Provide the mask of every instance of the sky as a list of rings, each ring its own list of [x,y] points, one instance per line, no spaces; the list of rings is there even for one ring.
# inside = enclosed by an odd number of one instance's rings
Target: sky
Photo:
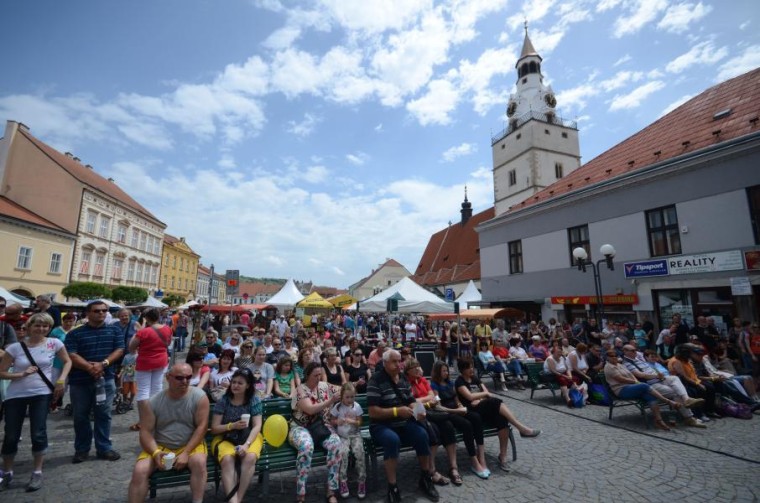
[[[760,7],[755,0],[448,0],[315,0],[307,2],[272,0],[136,0],[131,2],[31,0],[0,4],[0,119],[24,122],[32,134],[64,152],[69,151],[114,181],[168,226],[166,232],[185,240],[215,270],[238,269],[242,275],[291,278],[345,289],[391,257],[414,272],[431,234],[458,220],[465,185],[475,213],[494,205],[490,137],[505,128],[505,109],[517,77],[514,67],[522,46],[525,19],[533,45],[543,58],[542,72],[556,94],[559,116],[579,123],[582,163],[590,160],[711,86],[760,66]]]

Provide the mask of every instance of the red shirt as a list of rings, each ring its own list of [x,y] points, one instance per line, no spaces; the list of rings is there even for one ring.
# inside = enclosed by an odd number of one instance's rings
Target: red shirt
[[[410,380],[410,383],[413,395],[416,398],[422,398],[429,395],[432,390],[430,385],[426,378],[422,377],[417,379],[414,381]]]
[[[148,327],[139,330],[135,335],[139,340],[138,354],[135,369],[139,371],[147,371],[154,370],[166,367],[168,363],[168,357],[167,348],[172,339],[172,329],[168,326],[164,325],[159,329]]]

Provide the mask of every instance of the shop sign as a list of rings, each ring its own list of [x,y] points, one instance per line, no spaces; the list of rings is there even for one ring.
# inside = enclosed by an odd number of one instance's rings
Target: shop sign
[[[668,267],[667,260],[663,259],[654,260],[624,263],[625,278],[634,278],[656,276],[664,276],[668,275]]]
[[[732,296],[747,295],[752,295],[752,287],[750,281],[748,277],[730,277],[731,292]]]
[[[596,304],[597,300],[595,296],[561,296],[557,297],[551,297],[551,304],[570,305],[577,305]],[[602,299],[604,305],[619,305],[638,304],[639,300],[637,295],[604,295]]]
[[[744,254],[746,265],[746,270],[756,271],[760,271],[760,251],[745,251]]]
[[[739,270],[744,269],[744,265],[741,251],[737,250],[730,251],[693,255],[686,255],[667,259],[668,263],[668,268],[671,275],[691,274],[700,273]]]

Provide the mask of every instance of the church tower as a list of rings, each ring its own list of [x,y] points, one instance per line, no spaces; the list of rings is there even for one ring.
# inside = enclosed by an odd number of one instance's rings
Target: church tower
[[[517,71],[516,93],[510,95],[506,111],[507,127],[492,138],[495,216],[499,215],[576,169],[580,166],[580,152],[577,126],[575,122],[566,121],[559,117],[556,111],[556,99],[551,86],[545,85],[541,71],[542,58],[536,51],[529,37],[526,21],[522,51],[515,67]]]

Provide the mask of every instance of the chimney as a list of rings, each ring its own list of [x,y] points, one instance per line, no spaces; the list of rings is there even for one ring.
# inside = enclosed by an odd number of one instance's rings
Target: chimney
[[[109,182],[114,183],[115,183],[115,180],[114,179],[109,177],[108,180]],[[89,165],[87,166],[91,169],[92,169]]]
[[[81,162],[81,159],[77,157],[73,157],[73,160],[77,162]]]
[[[465,225],[472,216],[472,207],[471,203],[467,200],[467,188],[465,185],[465,193],[464,202],[462,203],[460,212],[461,214],[461,225]]]
[[[92,165],[88,164],[86,164],[85,167],[91,170],[93,170],[94,169]],[[109,178],[109,181],[114,181],[113,179]],[[74,158],[74,160],[79,160],[78,158]]]
[[[185,243],[185,237],[180,237],[179,240],[180,238],[180,242]]]
[[[72,153],[70,152],[65,152],[66,157],[71,158],[73,158],[74,157]]]
[[[18,122],[18,128],[24,131],[30,132],[28,131],[30,131],[29,127],[25,124],[20,122]]]

